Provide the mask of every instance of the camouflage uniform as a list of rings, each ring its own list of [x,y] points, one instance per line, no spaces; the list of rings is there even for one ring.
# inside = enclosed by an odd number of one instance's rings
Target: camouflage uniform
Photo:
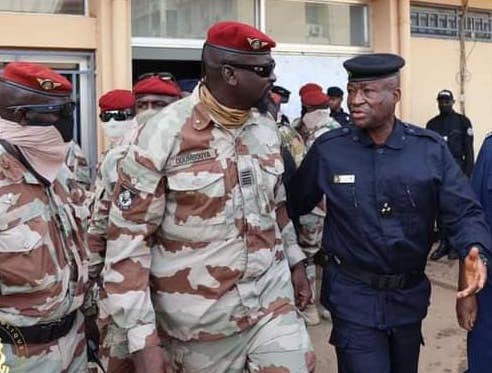
[[[304,141],[301,135],[292,127],[288,124],[280,124],[278,128],[281,136],[282,145],[286,147],[289,152],[292,156],[295,162],[297,167],[299,167],[306,153]]]
[[[91,251],[91,265],[101,270],[104,264],[106,253],[106,247],[109,211],[113,197],[113,192],[118,178],[117,169],[117,163],[126,153],[129,145],[120,145],[110,150],[103,155],[103,160],[99,165],[96,173],[93,211],[91,217],[88,230],[88,238]],[[129,355],[128,348],[125,337],[119,336],[120,329],[113,323],[110,316],[104,306],[104,301],[99,303],[99,311],[98,326],[100,330],[101,350],[101,361],[107,372],[120,372],[131,373],[134,369],[133,363]],[[99,295],[100,299],[106,299],[104,288],[99,288]]]
[[[130,145],[127,155],[120,161],[118,180],[110,213],[103,284],[108,297],[101,301],[127,340],[129,353],[162,343],[157,333],[165,337],[164,346],[170,350],[174,364],[179,370],[217,372],[234,371],[235,367],[257,371],[268,369],[272,372],[306,372],[313,355],[307,332],[295,309],[289,267],[305,258],[296,243],[295,233],[286,212],[285,193],[281,180],[283,166],[280,154],[280,141],[275,122],[253,110],[246,123],[239,129],[229,130],[213,122],[195,90],[193,94],[167,107],[146,123],[134,145]],[[236,352],[223,355],[225,344],[230,348],[236,346]],[[262,355],[270,360],[255,359],[255,354]]]
[[[298,233],[299,244],[308,258],[311,258],[317,253],[320,248],[323,230],[324,218],[326,214],[326,209],[325,202],[323,201],[310,213],[299,217],[299,221],[300,225]],[[306,146],[306,153],[318,137],[330,130],[340,127],[340,124],[330,117],[329,110],[316,110],[318,117],[315,124],[307,124],[303,121],[300,126],[304,135],[304,139]],[[313,297],[311,302],[315,305],[316,297],[316,267],[311,259],[309,259],[310,264],[306,268],[306,274],[311,285]]]
[[[67,150],[65,158],[65,163],[75,176],[76,180],[79,184],[84,190],[89,191],[92,183],[90,173],[90,169],[86,158],[81,148],[76,142],[72,140],[69,144],[68,142]]]
[[[65,336],[48,343],[38,344],[27,344],[25,349],[19,349],[16,344],[3,343],[3,353],[6,359],[5,364],[10,368],[10,372],[77,372],[86,371],[87,367],[86,347],[83,316],[79,310],[83,304],[88,278],[88,253],[82,226],[88,215],[87,209],[84,205],[84,193],[75,181],[70,171],[64,165],[54,182],[47,186],[43,184],[15,158],[0,146],[0,320],[5,323],[19,327],[26,327],[55,321],[75,312],[75,320],[71,329]]]

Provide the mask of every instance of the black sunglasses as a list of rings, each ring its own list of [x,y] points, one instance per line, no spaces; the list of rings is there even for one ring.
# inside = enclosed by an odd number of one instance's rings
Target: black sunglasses
[[[102,122],[107,122],[111,120],[112,118],[117,121],[124,121],[133,118],[135,115],[134,111],[130,109],[126,109],[128,110],[118,110],[104,111],[100,113],[99,118],[100,118]]]
[[[138,76],[137,81],[140,81],[155,76],[164,81],[176,81],[175,77],[170,73],[168,72],[148,72],[150,73],[145,73]]]
[[[228,65],[237,68],[247,70],[253,72],[259,76],[264,78],[269,77],[272,73],[275,67],[276,66],[275,61],[272,60],[269,64],[263,65],[251,65],[245,64],[229,63],[225,63],[222,65]]]
[[[50,113],[57,113],[61,115],[66,116],[72,115],[75,107],[75,102],[69,102],[61,104],[40,104],[22,105],[12,106],[6,107],[15,112],[24,111],[28,111],[45,114]]]

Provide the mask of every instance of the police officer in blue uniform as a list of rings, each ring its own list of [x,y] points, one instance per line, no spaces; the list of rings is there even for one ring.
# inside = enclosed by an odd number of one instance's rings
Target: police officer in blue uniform
[[[487,271],[484,258],[490,254],[491,237],[483,213],[470,188],[442,138],[433,132],[401,122],[394,115],[395,106],[400,99],[399,70],[405,63],[400,56],[389,54],[368,54],[347,60],[344,65],[349,74],[348,105],[354,125],[330,131],[317,139],[293,178],[289,190],[291,212],[297,215],[309,213],[325,194],[327,206],[323,237],[323,248],[330,258],[323,275],[322,303],[330,310],[333,318],[333,327],[330,341],[336,348],[339,373],[417,373],[421,340],[421,324],[429,306],[430,284],[424,272],[431,242],[434,220],[439,215],[449,232],[449,237],[464,263],[460,297],[468,296],[482,287],[486,281]]]
[[[332,86],[327,89],[327,96],[330,98],[328,103],[330,110],[330,116],[336,120],[341,126],[346,126],[350,124],[350,118],[349,114],[344,111],[342,107],[343,97],[343,90],[336,86]]]
[[[477,296],[473,295],[457,300],[457,314],[460,325],[464,328],[469,331],[468,338],[468,373],[476,373],[489,372],[492,368],[492,280],[489,278],[485,287]],[[484,141],[478,156],[471,180],[472,188],[476,193],[484,210],[488,224],[492,227],[492,134],[489,134]]]

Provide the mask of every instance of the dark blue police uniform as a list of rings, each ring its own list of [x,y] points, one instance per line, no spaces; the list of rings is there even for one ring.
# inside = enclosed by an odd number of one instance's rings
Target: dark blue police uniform
[[[492,366],[492,283],[489,270],[489,278],[486,285],[483,290],[479,292],[477,296],[478,302],[478,312],[476,321],[473,329],[468,335],[468,373],[480,373],[490,371]],[[471,179],[472,187],[476,193],[484,210],[488,224],[492,227],[492,137],[489,135],[485,140],[479,153]]]
[[[383,145],[377,146],[364,130],[352,126],[339,128],[322,135],[313,145],[290,183],[288,202],[293,215],[306,214],[314,208],[325,194],[327,207],[323,236],[323,249],[331,258],[324,272],[321,302],[332,312],[333,328],[330,341],[336,348],[339,372],[417,373],[421,336],[421,321],[426,316],[430,294],[430,284],[424,272],[431,243],[434,220],[439,215],[449,232],[450,241],[464,259],[472,245],[479,245],[485,254],[489,252],[491,236],[482,211],[463,175],[442,138],[435,133],[396,120],[392,133]],[[367,73],[384,75],[384,71],[376,69]]]
[[[346,126],[350,124],[350,116],[348,113],[344,112],[342,108],[339,108],[341,109],[330,113],[330,116],[336,120],[341,126]]]

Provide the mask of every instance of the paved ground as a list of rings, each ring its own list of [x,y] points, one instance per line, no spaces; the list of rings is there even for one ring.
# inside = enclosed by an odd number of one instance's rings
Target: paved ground
[[[437,262],[429,262],[427,273],[432,283],[432,290],[431,304],[427,318],[424,322],[423,329],[425,344],[421,351],[420,368],[419,373],[463,373],[466,368],[466,333],[458,326],[455,315],[455,302],[458,265],[457,261],[450,261],[443,259]],[[310,327],[310,331],[317,355],[318,363],[316,373],[337,373],[336,360],[333,347],[327,342],[331,328],[331,322],[323,321],[319,326]]]

